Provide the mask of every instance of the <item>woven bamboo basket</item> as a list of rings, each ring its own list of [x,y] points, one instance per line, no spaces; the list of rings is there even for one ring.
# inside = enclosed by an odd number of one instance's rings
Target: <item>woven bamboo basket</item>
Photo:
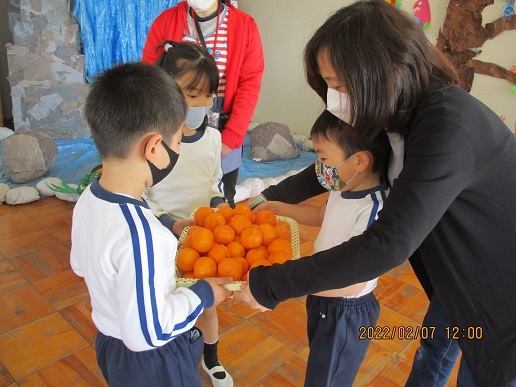
[[[282,216],[276,216],[277,221],[285,221],[290,225],[291,233],[292,259],[298,259],[300,255],[299,230],[297,222],[291,218]],[[198,279],[188,278],[182,278],[183,272],[176,266],[176,285],[179,287],[189,287],[195,283]],[[240,290],[241,285],[244,284],[244,281],[234,281],[231,283],[224,286],[231,291],[236,291]],[[185,239],[188,232],[190,226],[186,226],[179,239],[179,242],[183,242]],[[191,219],[193,219],[195,210],[190,216]]]

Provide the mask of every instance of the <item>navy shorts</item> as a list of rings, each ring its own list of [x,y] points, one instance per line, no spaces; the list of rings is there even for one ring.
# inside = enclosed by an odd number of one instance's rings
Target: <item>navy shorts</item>
[[[341,387],[352,386],[357,373],[369,346],[369,340],[360,340],[360,326],[376,326],[381,307],[372,292],[358,298],[342,298],[322,297],[310,295],[306,298],[307,316],[307,327],[310,351],[305,380],[305,386],[337,386]]]
[[[97,362],[109,386],[139,386],[201,386],[201,381],[198,369],[202,354],[204,341],[201,331],[195,328],[191,330],[186,332],[172,340],[162,347],[140,352],[134,352],[127,348],[122,341],[98,332],[95,345]]]

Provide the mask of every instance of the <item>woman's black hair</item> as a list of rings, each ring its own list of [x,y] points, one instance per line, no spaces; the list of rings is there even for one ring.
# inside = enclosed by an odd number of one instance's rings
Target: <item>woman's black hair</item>
[[[191,77],[185,88],[188,90],[199,89],[202,91],[206,90],[210,93],[216,93],[219,85],[219,73],[215,61],[205,48],[189,42],[180,42],[166,41],[163,46],[165,51],[158,59],[156,64],[166,70],[176,80],[187,74]]]
[[[404,130],[423,92],[431,81],[437,81],[442,88],[457,83],[456,72],[444,56],[429,42],[420,26],[406,13],[382,0],[362,0],[341,9],[329,18],[315,33],[305,47],[304,60],[307,82],[326,103],[328,85],[320,75],[317,61],[320,55],[327,55],[339,81],[346,88],[350,98],[353,126],[353,130],[363,136],[374,138],[386,125],[388,130],[404,135]]]
[[[329,141],[334,143],[342,149],[346,158],[360,151],[367,151],[371,153],[373,157],[373,172],[381,171],[388,158],[391,148],[386,132],[382,130],[372,139],[368,139],[363,136],[357,136],[352,127],[325,109],[316,120],[313,125],[310,134],[311,138]]]

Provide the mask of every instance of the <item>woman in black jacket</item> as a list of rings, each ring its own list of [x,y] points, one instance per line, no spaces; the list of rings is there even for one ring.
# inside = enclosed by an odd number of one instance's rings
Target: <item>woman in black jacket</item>
[[[328,109],[352,125],[357,135],[372,138],[381,130],[387,130],[394,153],[388,173],[392,188],[378,219],[361,235],[331,249],[281,265],[254,268],[249,275],[249,281],[236,297],[261,310],[272,309],[283,300],[369,280],[397,266],[412,256],[421,260],[433,291],[441,303],[449,323],[446,332],[451,340],[456,338],[463,353],[462,374],[467,376],[469,368],[477,385],[511,385],[516,382],[516,240],[516,202],[513,198],[516,185],[516,139],[495,113],[457,86],[455,73],[447,61],[429,42],[420,28],[402,11],[381,0],[358,1],[338,11],[321,26],[307,44],[304,58],[308,83],[328,105]],[[314,175],[309,169],[292,179],[301,179],[306,190],[316,191]]]

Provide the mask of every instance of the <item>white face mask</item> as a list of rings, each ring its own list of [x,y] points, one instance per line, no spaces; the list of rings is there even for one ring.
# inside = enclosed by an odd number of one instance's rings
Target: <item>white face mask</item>
[[[196,129],[200,128],[206,116],[210,110],[212,106],[205,106],[203,107],[189,107],[186,118],[184,123],[188,128],[192,129]]]
[[[196,12],[204,12],[210,8],[217,0],[187,0],[188,5]]]
[[[348,93],[341,93],[333,89],[328,88],[327,95],[327,110],[334,115],[339,118],[343,121],[350,125],[354,125],[351,121],[351,105]]]

